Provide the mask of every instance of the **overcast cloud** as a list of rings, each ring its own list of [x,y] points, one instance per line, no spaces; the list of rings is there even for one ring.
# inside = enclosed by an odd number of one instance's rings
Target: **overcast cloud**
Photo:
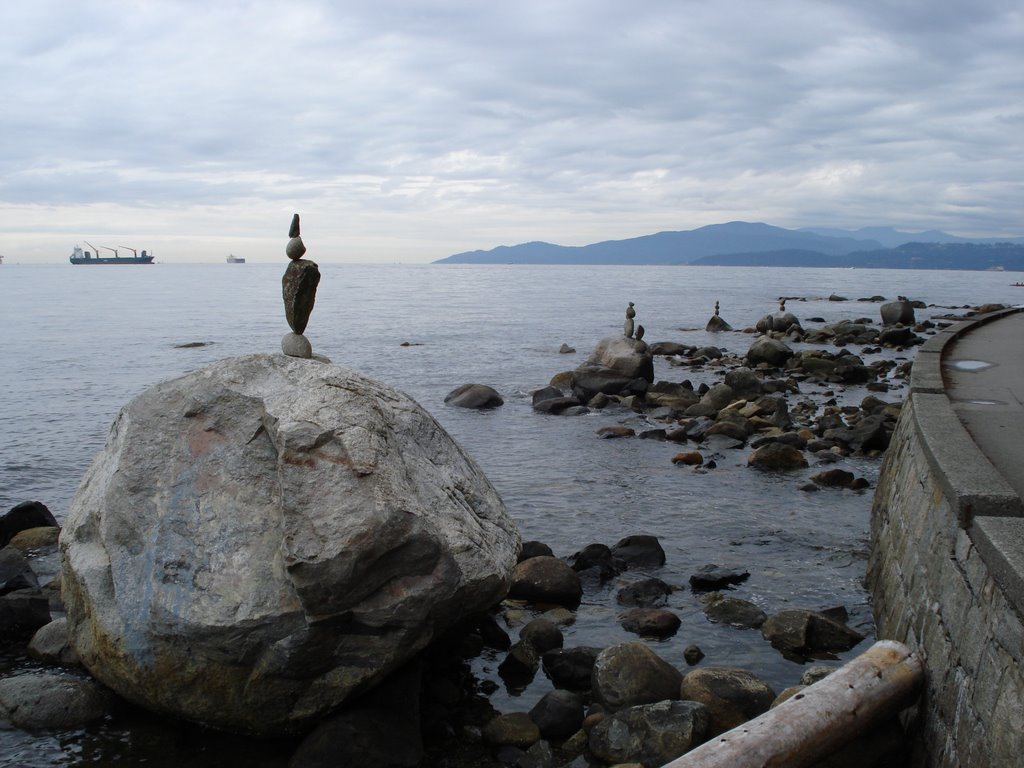
[[[537,239],[574,245],[741,219],[789,227],[889,225],[981,236],[1024,236],[1024,8],[1018,0],[697,2],[669,1],[367,2],[210,0],[4,3],[0,15],[0,251],[11,261],[64,261],[75,242],[146,247],[164,261],[222,261],[230,251],[256,261],[282,259],[290,215],[299,210],[310,257],[324,262],[427,261],[461,251]]]

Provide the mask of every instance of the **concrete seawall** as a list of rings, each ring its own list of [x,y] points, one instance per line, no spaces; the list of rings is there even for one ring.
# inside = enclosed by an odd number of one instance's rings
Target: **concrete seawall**
[[[1024,414],[1020,394],[1024,386],[1024,312],[1010,310],[992,313],[942,331],[921,348],[913,368],[911,390],[885,460],[875,496],[871,529],[871,552],[867,580],[873,596],[878,638],[899,640],[923,656],[928,684],[918,710],[914,765],[945,768],[1024,765],[1024,503]]]

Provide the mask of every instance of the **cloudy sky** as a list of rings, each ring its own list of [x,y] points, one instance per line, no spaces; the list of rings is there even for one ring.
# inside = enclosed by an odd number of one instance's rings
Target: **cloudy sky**
[[[1024,236],[1024,7],[1019,0],[697,1],[683,0],[412,1],[254,0],[34,0],[0,7],[0,253],[13,261],[64,261],[76,242],[152,249],[161,261],[222,261],[230,251],[256,261],[282,260],[290,215],[299,210],[310,257],[323,262],[424,262],[466,250],[537,240],[574,245],[735,220],[760,221],[786,227],[891,225],[908,231],[936,227],[960,235]]]

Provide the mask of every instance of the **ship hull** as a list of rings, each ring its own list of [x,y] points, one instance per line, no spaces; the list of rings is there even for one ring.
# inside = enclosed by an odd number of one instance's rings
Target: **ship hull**
[[[70,257],[70,263],[74,265],[110,265],[141,264],[153,264],[154,256],[146,256],[144,257],[127,257],[123,258],[117,257],[95,257],[83,258]]]

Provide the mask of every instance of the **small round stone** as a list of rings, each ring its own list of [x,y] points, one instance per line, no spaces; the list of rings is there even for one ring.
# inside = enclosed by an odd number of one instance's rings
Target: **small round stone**
[[[301,334],[291,333],[287,333],[282,339],[281,345],[283,353],[289,356],[308,359],[312,358],[312,348],[308,338]]]
[[[302,241],[301,237],[297,236],[289,240],[286,247],[286,254],[290,259],[295,260],[302,258],[306,251],[306,247]]]

